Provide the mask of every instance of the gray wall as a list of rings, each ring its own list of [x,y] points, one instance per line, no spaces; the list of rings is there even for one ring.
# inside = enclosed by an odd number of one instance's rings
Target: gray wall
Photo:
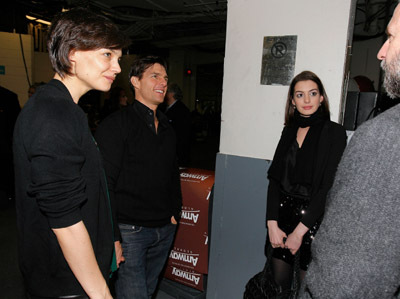
[[[245,286],[250,277],[262,270],[265,262],[264,249],[266,234],[265,220],[266,206],[266,197],[268,182],[266,177],[269,161],[260,159],[221,154],[217,154],[216,167],[216,172],[210,244],[209,271],[207,293],[207,298],[228,298],[232,299],[242,298]]]

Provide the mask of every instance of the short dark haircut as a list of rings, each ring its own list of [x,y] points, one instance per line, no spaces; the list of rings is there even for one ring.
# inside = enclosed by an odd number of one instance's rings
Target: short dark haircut
[[[153,65],[157,63],[164,67],[167,72],[167,64],[165,59],[159,56],[151,55],[142,55],[135,58],[131,65],[131,68],[129,74],[129,82],[131,90],[134,96],[135,96],[135,89],[131,82],[131,78],[134,76],[140,78],[138,79],[142,79],[143,73],[149,68]]]
[[[168,85],[167,93],[168,92],[173,94],[174,99],[178,100],[182,100],[183,98],[183,94],[178,84],[176,83],[172,83]]]
[[[69,55],[72,50],[84,51],[102,49],[100,48],[113,49],[123,49],[129,46],[129,40],[110,19],[84,8],[74,8],[68,11],[60,13],[53,18],[48,34],[47,44],[50,60],[54,71],[62,77],[66,75],[71,75],[71,64],[69,60]]]
[[[295,86],[298,82],[311,80],[317,84],[319,93],[323,96],[323,100],[321,103],[321,108],[324,118],[330,119],[329,101],[322,82],[318,76],[314,73],[310,71],[303,71],[294,77],[291,82],[288,93],[287,98],[285,112],[285,125],[290,124],[293,119],[294,113],[294,107],[292,103],[294,96]]]

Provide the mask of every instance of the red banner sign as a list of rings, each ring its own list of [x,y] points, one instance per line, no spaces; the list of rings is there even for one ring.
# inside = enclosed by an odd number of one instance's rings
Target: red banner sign
[[[183,199],[182,216],[178,227],[174,244],[169,256],[167,268],[164,275],[167,278],[181,283],[199,290],[204,290],[203,285],[203,274],[208,274],[208,216],[209,200],[215,177],[213,171],[204,170],[198,169],[186,168],[181,170],[181,186]]]

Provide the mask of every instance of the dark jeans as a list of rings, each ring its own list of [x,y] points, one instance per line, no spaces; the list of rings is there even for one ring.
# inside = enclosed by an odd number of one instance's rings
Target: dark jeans
[[[125,258],[125,262],[120,264],[118,272],[118,276],[115,287],[117,299],[150,299],[157,285],[159,275],[163,268],[168,256],[174,237],[176,225],[168,224],[162,227],[152,228],[123,224],[119,224],[122,237],[122,242],[123,254]]]

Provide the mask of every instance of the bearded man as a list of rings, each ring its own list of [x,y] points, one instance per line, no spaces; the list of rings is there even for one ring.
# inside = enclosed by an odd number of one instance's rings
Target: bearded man
[[[354,134],[342,157],[331,192],[327,199],[327,204],[324,219],[313,243],[312,252],[313,258],[302,286],[299,298],[398,298],[400,291],[400,158],[400,105],[396,105],[378,116],[360,126]],[[400,97],[400,6],[398,5],[387,28],[388,38],[378,54],[378,59],[382,60],[382,67],[385,72],[384,85],[390,97]]]

